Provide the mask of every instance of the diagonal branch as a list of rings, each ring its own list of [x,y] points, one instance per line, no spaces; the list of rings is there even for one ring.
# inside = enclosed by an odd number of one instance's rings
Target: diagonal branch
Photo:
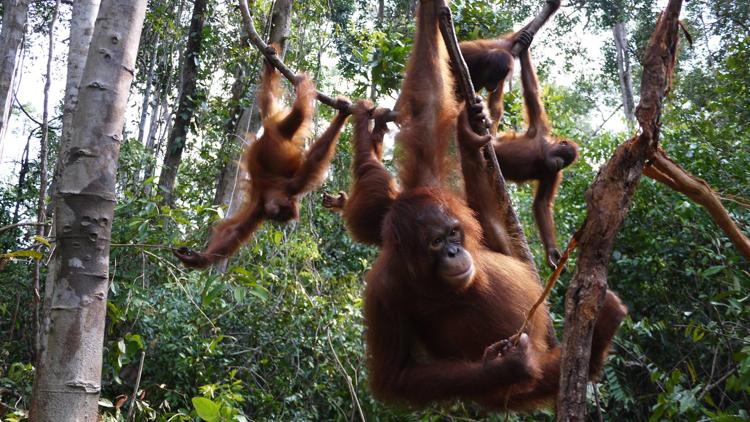
[[[557,400],[557,421],[580,421],[585,419],[586,403],[586,387],[588,379],[592,339],[595,323],[607,292],[607,270],[615,237],[628,211],[634,193],[647,161],[653,154],[658,144],[662,103],[669,90],[676,57],[680,11],[683,0],[670,0],[665,11],[658,20],[645,54],[641,90],[641,100],[636,113],[642,132],[619,146],[610,159],[603,167],[586,193],[588,212],[583,226],[577,235],[580,247],[578,261],[566,297],[565,306],[566,312],[560,378],[560,390]]]
[[[666,155],[665,151],[658,149],[652,158],[651,164],[644,169],[644,175],[648,176],[665,184],[674,190],[682,193],[706,209],[714,221],[727,235],[737,249],[746,259],[750,260],[750,240],[743,234],[722,204],[717,193],[704,180],[689,173]]]
[[[297,78],[294,72],[288,67],[283,62],[278,56],[274,48],[270,47],[258,34],[255,28],[248,5],[247,0],[239,0],[239,4],[243,20],[243,26],[247,34],[249,40],[264,56],[269,63],[278,70],[287,80],[296,85]],[[320,91],[316,91],[316,97],[318,101],[333,108],[350,113],[352,104],[345,102],[340,102],[328,95]],[[386,121],[394,121],[397,117],[397,111],[392,111],[385,116]]]

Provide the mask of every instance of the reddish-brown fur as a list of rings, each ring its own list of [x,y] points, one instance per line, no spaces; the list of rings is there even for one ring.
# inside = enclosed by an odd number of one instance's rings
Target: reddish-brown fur
[[[467,116],[462,115],[458,135],[466,192],[471,207],[442,187],[445,155],[441,139],[455,125],[456,107],[442,89],[450,79],[444,49],[437,43],[437,3],[424,0],[419,5],[417,37],[403,86],[409,108],[398,140],[407,147],[402,168],[403,191],[393,196],[390,182],[368,185],[360,175],[355,189],[366,187],[386,198],[375,207],[383,214],[379,256],[367,276],[364,311],[370,386],[375,396],[384,400],[420,405],[435,401],[463,398],[474,400],[490,408],[528,409],[550,402],[557,392],[560,352],[555,340],[549,336],[551,322],[546,308],[537,311],[517,346],[506,340],[520,328],[529,309],[541,293],[541,288],[527,266],[515,258],[496,252],[496,247],[483,241],[483,234],[498,218],[492,188],[484,175],[485,165],[478,146],[489,137],[479,137],[470,130]],[[615,294],[608,292],[596,325],[590,372],[593,376],[601,370],[609,344],[626,311]],[[374,165],[362,173],[375,172],[385,177],[388,173],[380,166]],[[346,207],[361,207],[365,203],[351,199]]]
[[[320,185],[335,151],[336,142],[348,115],[341,111],[335,116],[327,130],[314,142],[306,153],[303,148],[313,114],[313,103],[316,93],[313,83],[307,76],[299,76],[296,85],[296,97],[291,110],[283,110],[278,102],[281,92],[279,73],[266,63],[259,93],[259,106],[263,124],[263,135],[246,148],[241,162],[250,175],[251,182],[243,205],[237,213],[223,220],[214,227],[212,236],[204,252],[200,253],[184,247],[174,251],[175,255],[188,267],[203,268],[231,255],[248,239],[264,220],[268,219],[280,222],[286,222],[299,218],[299,197]],[[347,99],[340,98],[341,104],[348,103]]]
[[[553,207],[558,188],[562,180],[561,170],[574,162],[578,155],[578,146],[574,142],[555,138],[550,135],[550,126],[539,93],[539,85],[528,49],[520,54],[521,64],[521,74],[528,125],[528,130],[524,134],[510,133],[502,134],[493,142],[502,172],[506,179],[520,183],[531,181],[538,181],[534,202],[534,214],[544,247],[548,264],[554,268],[559,260],[560,253],[556,245],[555,227],[553,217]],[[516,38],[521,31],[496,39],[484,39],[461,42],[461,50],[470,72],[476,91],[485,88],[490,92],[487,102],[490,111],[491,125],[491,133],[495,135],[503,113],[503,96],[504,80],[513,70],[513,59],[510,51]]]
[[[494,135],[505,111],[503,101],[505,80],[513,73],[514,58],[510,52],[516,34],[512,34],[496,39],[482,39],[460,42],[460,49],[469,70],[472,82],[477,92],[484,88],[489,92],[487,100],[491,119],[490,131]]]

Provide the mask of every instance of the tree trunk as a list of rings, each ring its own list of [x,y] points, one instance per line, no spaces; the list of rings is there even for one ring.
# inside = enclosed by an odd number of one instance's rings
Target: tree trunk
[[[635,123],[633,90],[627,38],[627,30],[624,22],[618,22],[613,27],[613,32],[615,44],[616,58],[621,90],[624,111],[629,126],[633,126]]]
[[[99,12],[81,83],[78,106],[74,113],[69,147],[60,154],[66,164],[61,173],[55,203],[55,224],[58,229],[57,246],[50,262],[49,271],[53,280],[51,300],[45,303],[43,333],[32,402],[32,419],[39,421],[96,421],[101,379],[102,349],[105,322],[111,228],[115,203],[116,171],[127,99],[134,72],[135,59],[146,8],[146,0],[113,0],[104,2]]]
[[[15,77],[19,58],[23,48],[22,43],[24,38],[28,15],[29,0],[4,0],[4,11],[2,25],[0,32],[0,145],[4,139],[12,107]]]
[[[148,114],[149,104],[151,97],[151,89],[153,81],[155,66],[160,38],[159,34],[156,32],[152,43],[149,48],[153,49],[152,50],[149,60],[142,103],[140,121],[138,135],[138,143],[142,145],[145,131],[145,125]],[[152,120],[156,117],[152,114],[151,116]]]
[[[675,62],[678,33],[678,18],[682,0],[670,0],[666,10],[659,19],[646,49],[641,89],[641,100],[636,114],[643,132],[619,146],[610,159],[601,169],[595,180],[586,192],[586,199],[588,210],[585,222],[577,235],[579,243],[579,254],[576,267],[565,298],[565,317],[560,374],[560,389],[557,400],[557,421],[584,421],[586,416],[586,394],[593,329],[607,290],[607,269],[615,237],[627,213],[646,162],[656,150],[659,137],[661,107],[669,89]]]
[[[162,169],[159,180],[160,192],[163,196],[163,203],[169,204],[173,203],[173,191],[178,169],[181,162],[189,126],[193,116],[196,103],[195,96],[198,74],[197,61],[202,48],[203,30],[205,22],[206,0],[195,0],[191,22],[181,75],[182,82],[180,91],[179,102],[174,125],[169,135]]]
[[[101,0],[75,0],[73,4],[70,23],[69,44],[67,63],[66,83],[63,108],[62,127],[58,151],[65,151],[70,141],[70,133],[74,111],[77,105],[80,80],[84,69],[95,22],[99,9]],[[50,194],[54,197],[57,187],[57,180],[62,169],[63,161],[58,159],[56,163],[50,187]],[[51,214],[52,211],[49,207],[47,212]]]

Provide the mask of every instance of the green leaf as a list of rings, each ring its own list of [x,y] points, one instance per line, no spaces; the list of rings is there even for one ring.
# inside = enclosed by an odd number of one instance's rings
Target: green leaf
[[[17,251],[13,251],[5,254],[1,254],[0,257],[5,258],[25,257],[29,257],[34,259],[39,260],[43,257],[43,254],[37,251],[31,250],[21,250]]]
[[[220,406],[216,403],[209,399],[202,397],[194,397],[191,401],[199,417],[203,419],[208,422],[213,422],[218,420],[220,415],[219,414]]]
[[[49,241],[45,238],[41,236],[37,235],[33,236],[33,238],[36,241],[48,247],[48,248],[52,246],[51,245]]]
[[[718,273],[722,271],[725,267],[724,265],[716,265],[718,266],[713,266],[706,269],[702,271],[702,276],[707,278]]]

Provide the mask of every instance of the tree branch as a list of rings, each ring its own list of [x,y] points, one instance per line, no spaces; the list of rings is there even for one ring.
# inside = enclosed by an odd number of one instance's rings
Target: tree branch
[[[713,220],[727,235],[737,249],[746,259],[750,261],[750,240],[743,234],[722,204],[716,192],[710,187],[706,181],[691,174],[669,158],[663,150],[659,148],[653,156],[651,164],[644,169],[644,174],[663,183],[673,189],[684,194],[698,204],[705,208]]]
[[[635,113],[643,132],[619,146],[610,159],[603,167],[586,193],[588,212],[582,228],[577,235],[580,247],[578,261],[566,297],[565,305],[566,311],[561,367],[560,389],[557,400],[557,421],[581,421],[585,419],[586,405],[586,390],[594,325],[604,300],[607,289],[607,270],[615,237],[628,211],[634,193],[647,161],[655,152],[658,143],[662,102],[669,90],[675,63],[678,37],[679,17],[682,0],[670,0],[665,11],[658,20],[646,50],[641,89],[641,101]]]

